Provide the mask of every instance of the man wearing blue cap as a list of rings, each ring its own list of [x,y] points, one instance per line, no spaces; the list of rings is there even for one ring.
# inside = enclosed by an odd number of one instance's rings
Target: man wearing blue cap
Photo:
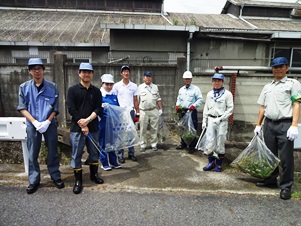
[[[27,193],[31,194],[37,191],[40,184],[40,169],[38,161],[42,138],[42,134],[43,134],[48,151],[47,160],[46,160],[49,173],[56,187],[60,189],[64,187],[64,183],[61,179],[61,174],[59,170],[58,143],[57,126],[55,116],[60,113],[58,109],[59,105],[59,97],[58,88],[56,84],[45,79],[44,78],[44,72],[45,68],[41,58],[31,58],[28,62],[28,69],[33,78],[33,79],[23,83],[19,88],[19,103],[17,109],[26,119],[27,144],[29,155],[29,162],[28,177],[30,185],[26,189]]]
[[[203,168],[204,171],[208,171],[212,170],[216,172],[221,172],[222,168],[221,168],[223,161],[225,153],[225,144],[228,126],[228,118],[232,115],[234,106],[233,101],[233,96],[231,92],[225,89],[224,84],[224,74],[215,73],[212,78],[212,83],[213,89],[207,93],[206,101],[203,112],[203,116],[202,129],[207,129],[206,134],[206,149],[204,152],[204,154],[208,155],[208,165]]]
[[[68,89],[67,102],[69,114],[72,116],[70,132],[70,139],[72,147],[72,153],[71,166],[74,170],[75,184],[72,191],[76,194],[81,193],[83,188],[82,183],[82,163],[81,161],[85,144],[89,154],[88,159],[90,170],[90,179],[97,184],[101,184],[105,182],[98,176],[99,152],[92,142],[87,136],[89,134],[98,144],[98,120],[97,116],[101,116],[102,112],[102,95],[100,89],[92,85],[91,83],[93,76],[93,66],[89,63],[81,63],[78,72],[80,79],[80,83],[72,86]]]
[[[157,151],[158,135],[158,128],[159,116],[162,115],[162,105],[161,98],[159,92],[158,86],[152,83],[152,77],[153,75],[151,71],[145,71],[144,74],[144,82],[138,86],[138,100],[140,112],[140,151],[145,153],[147,142],[146,137],[147,127],[150,126],[150,137],[151,137],[150,141],[151,147],[153,151]]]
[[[294,141],[298,135],[298,124],[300,112],[301,92],[301,85],[297,80],[289,78],[286,75],[288,68],[288,60],[284,57],[278,57],[273,59],[271,64],[274,77],[273,81],[266,85],[264,87],[257,102],[260,106],[257,123],[254,131],[255,135],[261,133],[261,125],[264,118],[263,135],[265,143],[269,149],[273,152],[275,156],[279,156],[280,160],[281,171],[279,185],[281,189],[280,198],[286,200],[291,198],[291,189],[294,179],[294,154],[293,156]],[[260,187],[278,187],[277,178],[279,171],[277,167],[270,177],[261,182],[255,184]]]

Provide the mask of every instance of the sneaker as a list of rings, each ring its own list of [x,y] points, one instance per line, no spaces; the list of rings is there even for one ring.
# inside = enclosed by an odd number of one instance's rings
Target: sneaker
[[[121,168],[121,165],[117,164],[116,165],[112,165],[112,168],[117,169]]]
[[[123,164],[124,162],[125,164],[125,159],[123,158],[118,158],[119,163]]]
[[[156,147],[157,146],[153,147],[152,148],[153,151],[157,151],[159,149]]]
[[[103,170],[108,171],[112,170],[111,166],[101,166],[101,167]]]

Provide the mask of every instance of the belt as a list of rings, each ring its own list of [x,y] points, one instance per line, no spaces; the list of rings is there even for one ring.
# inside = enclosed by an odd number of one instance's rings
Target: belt
[[[156,107],[152,108],[146,109],[141,109],[139,110],[146,111],[150,111],[156,109]]]
[[[209,114],[208,116],[213,118],[217,118],[222,116],[223,115],[215,116]]]
[[[273,123],[289,122],[292,122],[292,118],[284,118],[276,120],[273,120],[266,117],[266,120]]]

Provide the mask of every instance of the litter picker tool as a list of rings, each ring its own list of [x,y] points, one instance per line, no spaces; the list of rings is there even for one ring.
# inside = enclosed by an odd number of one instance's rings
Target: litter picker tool
[[[106,153],[99,145],[94,139],[90,133],[86,136],[90,139],[90,140],[94,146],[99,152],[102,157],[106,157]]]
[[[200,136],[195,147],[195,149],[198,149],[199,144],[202,138],[205,134],[206,130],[206,126],[202,131]]]

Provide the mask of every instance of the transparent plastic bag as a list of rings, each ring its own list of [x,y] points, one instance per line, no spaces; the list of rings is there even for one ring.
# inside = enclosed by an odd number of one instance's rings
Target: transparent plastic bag
[[[160,144],[163,144],[167,139],[170,133],[170,131],[166,125],[165,123],[162,115],[159,116],[158,129],[158,140]]]
[[[199,138],[198,142],[195,148],[196,149],[203,152],[206,150],[206,129],[204,129],[201,134]]]
[[[105,149],[107,152],[135,146],[139,145],[139,138],[136,129],[135,125],[130,114],[131,108],[122,108],[118,106],[108,105],[106,109],[107,111],[107,115],[105,133],[106,133],[105,140]]]
[[[187,111],[185,114],[178,123],[178,132],[182,139],[183,139],[187,146],[189,146],[196,137],[196,135],[197,131],[195,129],[193,124],[191,115],[192,113],[191,111]]]
[[[245,173],[258,178],[264,179],[268,178],[277,167],[279,165],[280,161],[268,148],[265,144],[263,140],[257,135],[253,137],[250,143],[230,165],[238,168]]]

